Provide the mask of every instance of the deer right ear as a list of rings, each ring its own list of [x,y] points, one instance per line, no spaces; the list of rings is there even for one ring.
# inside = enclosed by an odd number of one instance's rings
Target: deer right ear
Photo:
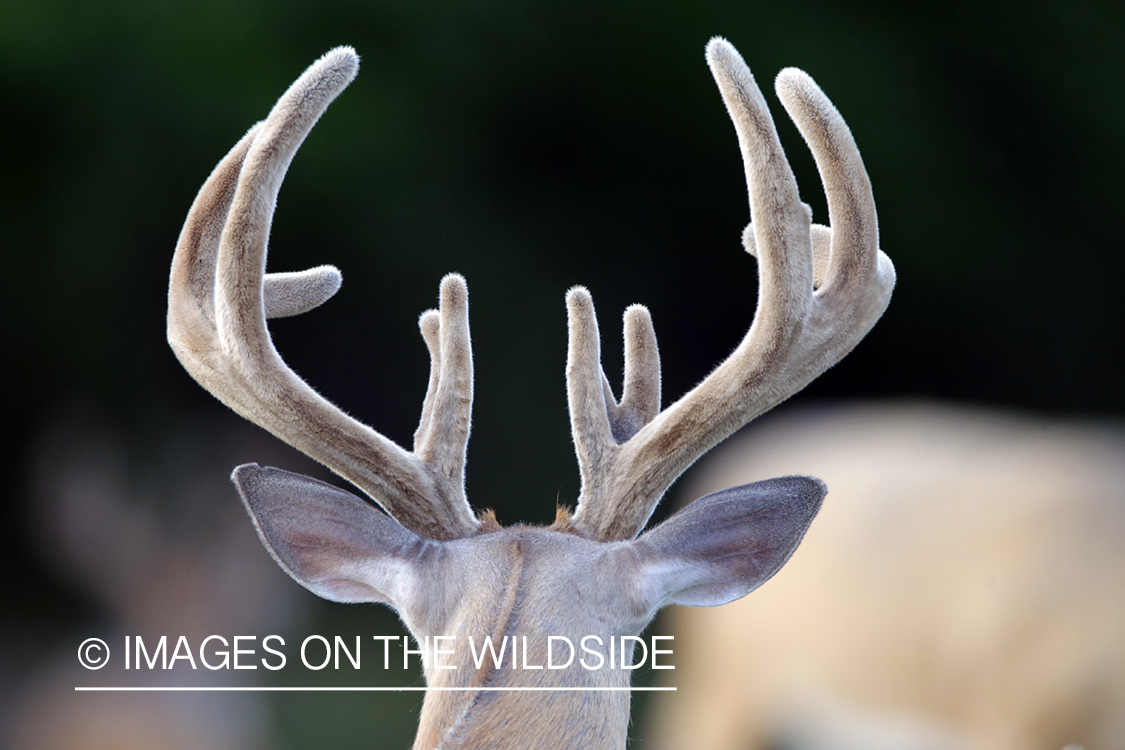
[[[358,497],[339,488],[312,478],[278,469],[248,464],[235,468],[232,478],[266,548],[283,569],[298,582],[321,597],[338,602],[382,602],[398,609],[409,600],[416,573],[408,561],[419,557],[419,549],[426,542],[386,514]]]
[[[648,602],[654,610],[669,604],[696,606],[718,606],[745,596],[775,574],[794,552],[819,509],[827,490],[822,480],[801,476],[788,476],[734,487],[707,495],[697,500],[642,536],[638,542],[649,562],[645,567],[643,588],[654,601]]]

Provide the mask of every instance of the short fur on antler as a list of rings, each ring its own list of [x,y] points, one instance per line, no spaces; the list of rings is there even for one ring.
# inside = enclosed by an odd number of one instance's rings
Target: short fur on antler
[[[870,185],[852,136],[839,113],[807,74],[795,69],[783,70],[776,80],[778,94],[812,150],[826,188],[831,228],[812,224],[809,208],[802,203],[766,104],[747,66],[734,48],[720,37],[707,44],[707,60],[736,128],[744,162],[754,223],[744,233],[745,248],[760,259],[759,306],[753,324],[737,349],[699,385],[659,415],[660,370],[655,338],[646,309],[630,308],[625,319],[625,386],[621,404],[615,403],[600,364],[597,325],[590,296],[584,289],[573,289],[568,297],[571,336],[567,375],[572,426],[583,482],[574,524],[582,533],[600,540],[631,539],[642,531],[658,501],[674,480],[703,453],[755,417],[797,392],[849,352],[872,327],[888,305],[895,278],[892,262],[878,248],[876,213]]]
[[[188,216],[172,262],[167,338],[188,372],[226,405],[324,464],[368,494],[386,513],[346,491],[306,477],[252,464],[238,467],[232,477],[266,547],[281,566],[310,591],[336,601],[378,601],[394,606],[420,644],[432,637],[523,640],[523,663],[542,664],[548,636],[601,644],[641,631],[661,607],[674,603],[712,607],[743,596],[773,575],[794,551],[825,497],[824,483],[808,477],[784,477],[744,485],[703,497],[653,530],[640,534],[664,491],[700,455],[760,413],[796,392],[852,349],[884,310],[894,281],[893,267],[878,249],[874,205],[858,151],[842,119],[809,77],[792,69],[778,77],[778,91],[816,157],[828,194],[831,228],[812,225],[754,79],[734,48],[717,37],[708,45],[707,58],[739,135],[754,221],[743,241],[760,263],[759,306],[749,332],[734,353],[691,392],[661,412],[660,363],[649,311],[636,305],[625,311],[626,377],[618,403],[600,364],[600,340],[591,297],[582,287],[569,291],[568,400],[583,489],[575,514],[546,529],[478,521],[464,496],[464,466],[473,391],[466,283],[454,273],[441,280],[439,309],[423,313],[419,325],[431,358],[430,378],[412,451],[407,451],[326,401],[284,364],[271,342],[266,319],[311,310],[340,288],[340,272],[328,265],[295,274],[265,273],[267,240],[281,180],[296,150],[328,105],[356,75],[359,57],[348,47],[334,49],[310,67],[222,161],[204,184]],[[491,667],[471,663],[464,651],[442,665],[436,651],[423,658],[428,691],[414,748],[623,748],[627,730],[629,669],[545,669],[512,669],[502,656]],[[546,687],[576,691],[555,700],[521,691]]]
[[[286,366],[272,345],[265,318],[296,314],[321,304],[340,288],[341,275],[334,267],[325,266],[294,274],[265,274],[268,235],[282,179],[297,149],[329,104],[357,74],[359,58],[351,48],[341,47],[325,55],[305,72],[277,103],[267,120],[251,129],[218,166],[204,184],[187,219],[174,255],[169,295],[168,339],[184,367],[210,392],[241,415],[324,464],[371,495],[405,527],[428,538],[445,539],[474,534],[480,527],[465,498],[463,471],[472,403],[472,378],[466,284],[454,273],[442,280],[439,310],[422,315],[421,328],[434,363],[414,450],[412,454],[326,401]]]

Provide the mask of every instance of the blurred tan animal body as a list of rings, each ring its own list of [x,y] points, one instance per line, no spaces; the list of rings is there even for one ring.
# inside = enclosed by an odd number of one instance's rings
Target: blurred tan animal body
[[[803,748],[807,750],[1055,750],[1070,742],[1092,750],[1125,748],[1125,433],[1112,429],[940,404],[909,402],[839,406],[777,413],[726,445],[697,469],[686,491],[693,493],[808,464],[824,477],[831,490],[797,557],[755,596],[712,612],[675,608],[666,615],[677,643],[674,698],[658,696],[646,734],[650,748]]]

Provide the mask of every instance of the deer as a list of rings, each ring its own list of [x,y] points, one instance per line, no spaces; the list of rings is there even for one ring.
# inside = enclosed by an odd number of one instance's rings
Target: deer
[[[655,693],[643,745],[658,750],[698,747],[899,750],[1055,750],[1071,742],[1091,750],[1125,747],[1125,547],[1125,433],[1118,426],[987,407],[912,399],[830,403],[784,408],[712,454],[694,470],[684,498],[767,472],[784,472],[812,460],[834,492],[791,563],[759,594],[711,613],[673,607],[661,624],[677,637],[676,693]]]
[[[313,478],[255,464],[238,466],[231,477],[266,549],[290,576],[320,597],[339,602],[377,602],[392,606],[420,646],[441,637],[499,644],[504,637],[523,638],[523,664],[543,665],[551,636],[602,644],[637,635],[665,605],[716,606],[741,598],[771,577],[792,555],[827,493],[821,480],[801,475],[761,480],[707,495],[646,532],[645,527],[664,492],[698,457],[763,412],[797,392],[854,348],[885,311],[895,280],[893,264],[880,250],[872,188],[854,139],[839,112],[807,73],[788,68],[777,76],[776,92],[814,155],[827,194],[829,226],[817,225],[800,196],[764,98],[741,55],[718,36],[708,43],[705,56],[737,133],[748,186],[752,222],[742,235],[745,247],[759,262],[759,303],[747,334],[732,354],[680,400],[661,410],[660,362],[651,314],[640,304],[624,311],[625,368],[619,400],[601,366],[599,331],[591,294],[580,286],[567,291],[566,397],[581,481],[575,510],[560,509],[549,527],[501,526],[492,512],[474,512],[464,494],[464,469],[474,387],[466,280],[455,272],[441,279],[438,306],[418,319],[432,367],[411,451],[400,446],[324,399],[285,364],[272,343],[266,320],[306,312],[338,291],[343,276],[331,265],[290,273],[265,273],[268,237],[281,181],[295,153],[327,107],[358,73],[359,57],[350,46],[333,49],[309,67],[282,96],[265,120],[251,128],[209,175],[188,214],[171,263],[167,334],[171,347],[192,378],[234,411],[322,464],[366,494],[370,501]],[[523,669],[505,659],[475,662],[469,648],[424,655],[425,691],[414,748],[623,748],[628,738],[631,672],[614,666]]]

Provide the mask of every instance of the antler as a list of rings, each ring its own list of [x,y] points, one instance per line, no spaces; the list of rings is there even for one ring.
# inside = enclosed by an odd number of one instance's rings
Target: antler
[[[660,365],[651,320],[644,307],[634,306],[625,313],[625,378],[622,402],[616,403],[601,366],[597,323],[589,292],[573,288],[567,297],[570,334],[567,374],[569,405],[582,482],[578,507],[572,520],[579,533],[602,541],[630,539],[640,533],[663,493],[698,457],[752,419],[792,395],[848,353],[870,329],[888,305],[895,278],[891,261],[879,250],[876,214],[870,184],[854,141],[842,117],[810,77],[795,68],[782,71],[776,79],[777,93],[812,151],[826,191],[831,228],[811,224],[811,211],[801,200],[762,94],[738,52],[725,39],[713,38],[707,48],[707,60],[737,131],[744,162],[753,221],[744,234],[745,249],[759,257],[759,302],[754,321],[739,347],[700,384],[659,415]]]
[[[168,339],[181,363],[200,384],[235,411],[320,462],[365,491],[406,528],[429,539],[452,539],[476,533],[480,526],[465,498],[463,473],[472,402],[472,370],[466,286],[463,278],[452,273],[441,282],[439,310],[424,313],[419,323],[431,357],[431,375],[413,453],[352,418],[315,392],[282,361],[270,338],[265,319],[300,313],[319,305],[337,291],[342,280],[338,270],[328,265],[293,274],[265,274],[267,240],[280,185],[294,154],[323,112],[357,74],[359,59],[353,48],[339,47],[315,62],[283,95],[265,121],[253,127],[216,168],[201,189],[189,213],[174,255],[169,292]]]

